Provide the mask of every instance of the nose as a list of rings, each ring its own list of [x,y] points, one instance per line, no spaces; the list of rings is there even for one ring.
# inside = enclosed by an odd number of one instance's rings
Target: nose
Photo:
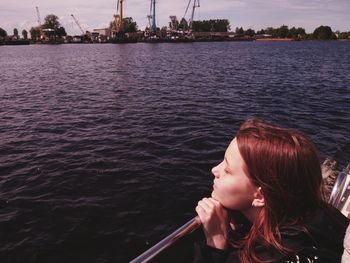
[[[211,171],[214,176],[214,177],[218,178],[219,176],[219,172],[218,165],[216,166],[214,166]]]

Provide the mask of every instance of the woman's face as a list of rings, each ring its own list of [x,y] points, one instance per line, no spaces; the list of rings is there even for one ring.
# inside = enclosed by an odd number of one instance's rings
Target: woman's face
[[[214,181],[212,197],[220,202],[225,207],[232,210],[244,211],[252,207],[252,203],[254,199],[257,187],[252,184],[245,172],[243,168],[245,164],[241,156],[238,148],[236,139],[234,139],[227,148],[223,161],[212,169],[212,172],[214,176]]]

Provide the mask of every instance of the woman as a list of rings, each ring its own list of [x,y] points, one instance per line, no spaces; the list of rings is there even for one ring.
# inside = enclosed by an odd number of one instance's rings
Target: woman
[[[244,263],[257,262],[340,262],[343,251],[343,240],[349,220],[338,211],[330,206],[323,200],[321,168],[316,148],[306,136],[295,130],[280,128],[256,119],[252,119],[245,122],[240,128],[225,152],[224,160],[212,169],[214,181],[211,197],[202,199],[198,204],[196,211],[202,223],[207,242],[203,244],[196,244],[195,253],[195,262],[240,262]]]

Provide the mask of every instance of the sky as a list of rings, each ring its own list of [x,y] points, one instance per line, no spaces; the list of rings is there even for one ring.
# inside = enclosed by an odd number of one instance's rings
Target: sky
[[[250,28],[257,30],[268,27],[278,27],[282,25],[302,27],[309,33],[313,32],[315,28],[321,25],[329,25],[333,31],[350,31],[350,0],[200,0],[200,8],[196,9],[194,20],[221,19],[229,19],[233,32],[236,27]],[[13,29],[17,28],[20,33],[25,28],[28,32],[31,27],[38,25],[35,6],[39,7],[42,22],[47,14],[56,14],[69,35],[81,34],[80,30],[71,17],[71,13],[78,19],[83,29],[91,31],[96,28],[103,28],[108,26],[113,19],[113,15],[116,11],[116,0],[4,0],[0,0],[0,27],[6,30],[9,35],[13,34]],[[189,0],[156,0],[156,15],[157,26],[163,26],[168,25],[170,15],[176,15],[180,20],[184,15]],[[140,29],[144,29],[148,23],[147,16],[150,11],[150,0],[124,0],[124,16],[131,17],[136,21]],[[189,19],[190,15],[190,10],[185,18]]]

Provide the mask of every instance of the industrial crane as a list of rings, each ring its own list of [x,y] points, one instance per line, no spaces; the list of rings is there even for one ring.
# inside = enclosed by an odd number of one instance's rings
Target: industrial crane
[[[75,22],[81,31],[83,36],[86,36],[87,40],[89,41],[93,40],[91,38],[91,33],[87,31],[84,31],[76,17],[72,14],[71,15],[72,17]]]
[[[39,31],[40,31],[40,39],[43,39],[44,35],[43,34],[42,25],[41,21],[40,14],[38,6],[36,6],[37,19]]]
[[[115,15],[114,14],[115,22],[115,30],[117,33],[122,31],[123,27],[123,4],[124,0],[117,0],[117,11]]]
[[[72,13],[71,15],[72,17],[75,22],[81,31],[83,35],[86,34],[86,33],[81,26],[79,22]]]
[[[200,7],[200,0],[193,0],[193,3],[192,12],[191,17],[189,21],[189,28],[192,29],[194,17],[195,9]],[[185,12],[184,17],[186,16],[187,12],[192,1],[192,0],[189,0],[188,5]]]
[[[71,14],[71,16],[73,19],[75,23],[76,23],[80,30],[83,35],[86,36],[87,40],[90,41],[91,41],[91,33],[87,31],[84,31],[84,30],[81,26],[78,20],[78,18],[77,20],[73,14]]]
[[[156,24],[156,14],[155,10],[156,0],[151,0],[152,16],[152,21],[151,32],[155,33],[157,29]]]
[[[151,0],[150,3],[150,12],[148,16],[147,14],[148,21],[148,25],[150,29],[150,32],[155,33],[156,33],[157,28],[156,23],[156,15],[155,8],[156,2],[155,0]]]

